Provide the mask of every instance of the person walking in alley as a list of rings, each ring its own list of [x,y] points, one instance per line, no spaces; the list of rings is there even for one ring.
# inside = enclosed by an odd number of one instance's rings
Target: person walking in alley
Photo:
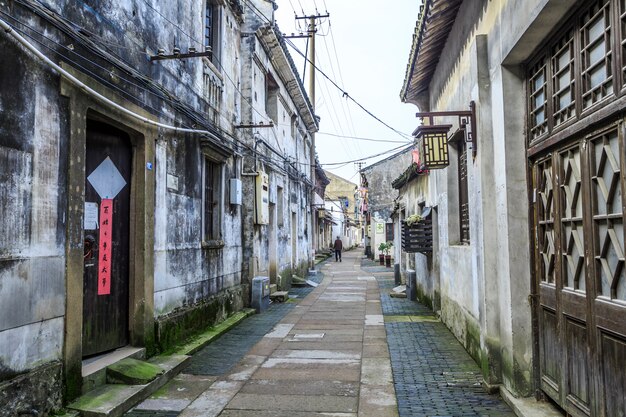
[[[337,236],[337,238],[334,243],[334,247],[336,262],[338,261],[341,262],[342,252],[343,247],[342,242],[339,236]]]

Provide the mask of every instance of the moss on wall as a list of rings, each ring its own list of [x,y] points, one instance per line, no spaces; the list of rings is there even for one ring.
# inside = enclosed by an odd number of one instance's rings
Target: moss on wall
[[[302,261],[296,268],[288,267],[281,270],[277,278],[277,286],[278,290],[283,291],[287,291],[291,288],[292,284],[292,277],[295,275],[301,278],[305,279],[308,275],[308,270],[309,266],[307,261]]]
[[[155,321],[155,331],[156,339],[154,344],[155,350],[163,352],[216,324],[244,307],[244,296],[247,292],[245,286],[238,286],[223,291],[204,301],[193,305],[180,308],[175,311],[164,316],[158,317]]]

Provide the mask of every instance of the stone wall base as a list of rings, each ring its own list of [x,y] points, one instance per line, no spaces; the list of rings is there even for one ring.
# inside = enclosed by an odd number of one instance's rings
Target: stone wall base
[[[192,336],[222,321],[234,313],[243,309],[246,303],[247,285],[240,285],[223,291],[199,303],[178,309],[173,312],[155,319],[156,341],[159,350],[163,352],[168,350]]]
[[[56,361],[37,368],[6,381],[0,382],[0,417],[27,416],[44,416],[62,408],[62,391],[63,387],[61,362]]]

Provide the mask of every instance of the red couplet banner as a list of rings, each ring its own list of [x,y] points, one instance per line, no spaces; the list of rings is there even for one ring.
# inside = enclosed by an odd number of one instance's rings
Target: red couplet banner
[[[100,207],[99,242],[98,277],[98,295],[110,295],[111,261],[112,247],[112,231],[113,209],[113,199],[102,199]]]

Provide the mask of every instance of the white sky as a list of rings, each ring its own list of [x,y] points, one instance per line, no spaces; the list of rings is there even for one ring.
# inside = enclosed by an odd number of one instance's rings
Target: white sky
[[[303,10],[308,15],[321,13],[328,11],[331,19],[321,19],[317,37],[316,66],[323,71],[357,101],[376,116],[399,131],[409,135],[419,123],[414,114],[419,110],[414,105],[401,103],[399,96],[403,81],[421,0],[395,0],[384,2],[369,0],[277,0],[278,8],[275,18],[281,30],[288,34],[299,32],[294,17],[294,10],[301,17]],[[409,141],[378,122],[348,99],[342,97],[340,92],[318,73],[316,77],[316,113],[321,117],[320,132],[316,136],[317,153],[322,164],[353,160],[386,151],[402,145],[400,143],[380,143],[330,136],[323,133],[397,141]],[[323,166],[327,170],[358,184],[357,168],[353,162],[342,167]],[[295,51],[290,50],[301,76],[305,62]],[[302,52],[306,52],[306,39],[291,39]],[[385,157],[365,160],[367,166]],[[304,85],[308,88],[308,68]],[[304,31],[306,21],[299,21]]]

